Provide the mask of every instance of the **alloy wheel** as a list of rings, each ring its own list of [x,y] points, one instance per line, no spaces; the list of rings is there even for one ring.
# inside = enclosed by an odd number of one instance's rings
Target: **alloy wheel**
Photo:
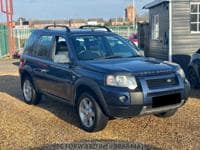
[[[33,89],[32,85],[29,80],[25,80],[23,86],[23,92],[25,99],[27,102],[31,102],[32,98],[33,92],[34,89]]]
[[[90,128],[94,125],[95,121],[95,113],[92,101],[88,98],[83,98],[80,103],[79,106],[79,115],[82,123],[85,127]]]

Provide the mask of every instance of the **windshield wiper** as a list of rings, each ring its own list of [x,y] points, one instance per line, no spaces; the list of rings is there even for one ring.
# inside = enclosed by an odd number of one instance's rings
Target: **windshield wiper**
[[[124,58],[124,57],[117,55],[109,55],[111,56],[107,56],[103,57],[103,59],[107,59],[120,58]]]
[[[108,59],[121,58],[128,58],[141,57],[138,55],[135,56],[135,55],[127,57],[125,57],[117,55],[109,55],[111,56],[107,56],[96,58],[94,59]]]
[[[126,57],[128,58],[132,58],[141,57],[143,56],[138,55],[134,55],[132,56]]]

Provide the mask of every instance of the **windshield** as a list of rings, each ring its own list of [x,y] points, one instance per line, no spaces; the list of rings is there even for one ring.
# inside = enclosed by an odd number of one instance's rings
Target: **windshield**
[[[136,50],[139,51],[138,47],[135,45],[136,44],[131,41],[127,39],[127,40],[132,47]]]
[[[97,35],[88,35],[90,36],[85,35],[81,35],[79,36],[73,36],[72,39],[73,44],[76,52],[76,54],[79,60],[86,60],[105,59],[124,58],[134,57],[138,57],[139,55],[137,51],[131,46],[129,42],[128,42],[122,38],[117,36]]]

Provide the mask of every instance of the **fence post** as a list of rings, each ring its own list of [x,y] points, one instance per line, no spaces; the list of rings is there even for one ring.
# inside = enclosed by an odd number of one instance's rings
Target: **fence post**
[[[128,25],[128,30],[127,37],[129,37],[130,33],[130,27]]]

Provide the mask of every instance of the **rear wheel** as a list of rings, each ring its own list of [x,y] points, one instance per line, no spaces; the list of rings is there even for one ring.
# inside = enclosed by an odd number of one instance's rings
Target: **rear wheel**
[[[22,88],[24,99],[24,101],[28,104],[33,104],[35,105],[39,103],[41,99],[41,94],[39,94],[36,90],[30,77],[25,77],[25,78],[22,82]]]
[[[165,118],[173,116],[177,111],[178,110],[171,110],[171,111],[159,113],[154,114],[156,117]]]
[[[96,132],[102,130],[106,127],[108,121],[108,117],[103,113],[99,105],[96,101],[93,95],[88,93],[84,93],[79,97],[78,101],[77,110],[81,127],[86,131],[89,132]]]
[[[188,79],[190,83],[192,88],[199,88],[199,80],[197,74],[193,68],[190,68],[188,72]]]

